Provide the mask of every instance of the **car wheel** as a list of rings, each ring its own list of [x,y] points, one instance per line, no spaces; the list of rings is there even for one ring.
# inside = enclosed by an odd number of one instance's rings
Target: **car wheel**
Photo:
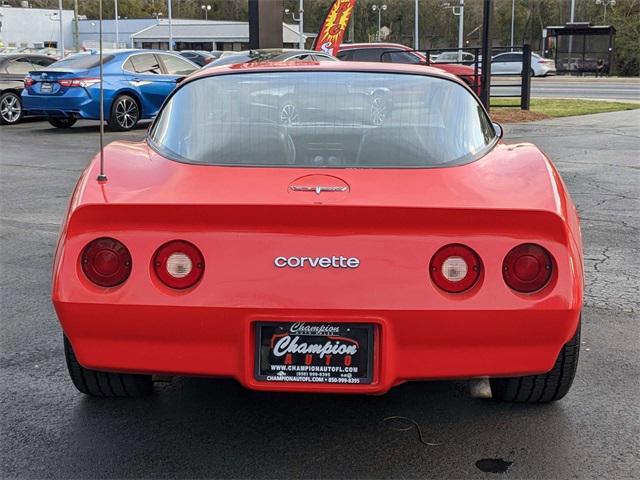
[[[373,97],[371,105],[371,123],[374,125],[379,126],[383,124],[387,118],[388,114],[388,107],[386,98],[383,96],[378,94]]]
[[[9,125],[19,122],[22,116],[22,105],[20,96],[13,92],[5,92],[0,97],[0,124]]]
[[[573,382],[578,363],[580,340],[580,323],[574,336],[561,350],[552,370],[545,374],[508,378],[490,378],[493,398],[499,400],[526,403],[546,403],[562,399],[568,392]]]
[[[118,96],[114,101],[112,105],[110,117],[108,123],[110,129],[116,131],[128,131],[135,127],[140,118],[140,109],[137,102],[132,96],[122,94]]]
[[[74,118],[70,118],[63,117],[59,118],[49,118],[47,119],[49,123],[53,126],[57,128],[69,128],[73,126],[76,122],[78,120]]]
[[[75,387],[81,392],[87,395],[98,397],[137,397],[149,395],[153,392],[153,384],[151,375],[146,375],[124,374],[98,371],[85,368],[80,365],[77,360],[70,342],[65,335],[64,340],[64,346],[65,356],[69,374]]]
[[[282,105],[280,109],[280,123],[284,125],[291,125],[299,123],[299,114],[296,105],[288,102]]]
[[[535,72],[532,68],[531,70],[530,75],[532,78],[536,76]]]

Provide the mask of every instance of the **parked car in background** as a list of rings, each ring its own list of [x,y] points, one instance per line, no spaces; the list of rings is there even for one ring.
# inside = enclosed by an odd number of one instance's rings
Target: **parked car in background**
[[[475,63],[475,55],[471,53],[467,52],[458,52],[451,52],[449,51],[440,53],[432,62],[435,63],[451,63],[465,64],[467,65]]]
[[[119,131],[131,130],[140,119],[149,119],[154,117],[165,99],[173,90],[180,80],[199,68],[196,64],[176,54],[164,51],[140,50],[117,50],[103,55],[105,117],[111,129]],[[75,54],[60,61],[43,70],[31,71],[25,79],[25,87],[22,93],[23,108],[29,113],[45,116],[52,125],[59,128],[69,128],[79,119],[99,119],[99,55],[95,52]]]
[[[254,62],[277,62],[300,61],[318,62],[327,61],[338,61],[337,58],[325,53],[311,50],[289,49],[257,49],[253,50],[243,51],[226,54],[210,64],[210,66],[216,66]]]
[[[28,72],[44,69],[56,61],[56,59],[45,55],[25,54],[0,54],[0,124],[6,125],[18,123],[24,117],[24,111],[22,107],[21,94],[24,84],[24,79]]]
[[[492,57],[491,73],[502,74],[508,74],[521,75],[523,67],[523,61],[522,52],[505,52]],[[550,59],[545,59],[537,54],[531,53],[531,76],[544,76],[556,74],[556,68],[555,61]]]
[[[180,55],[198,65],[201,67],[210,63],[218,58],[210,52],[197,50],[183,50],[185,51],[176,52]]]
[[[421,64],[425,65],[428,63],[425,56],[421,53],[401,44],[389,43],[354,43],[352,44],[342,44],[337,56],[340,60],[349,61],[372,62],[381,62],[411,64]],[[480,76],[476,77],[474,69],[468,65],[452,64],[443,63],[437,65],[437,68],[458,76],[468,85],[473,88],[476,85],[475,91],[478,95],[480,92]]]

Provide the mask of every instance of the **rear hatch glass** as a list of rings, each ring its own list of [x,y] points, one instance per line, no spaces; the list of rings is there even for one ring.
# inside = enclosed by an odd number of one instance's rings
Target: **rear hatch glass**
[[[182,86],[165,105],[150,134],[151,145],[168,158],[192,163],[216,165],[373,168],[432,167],[465,163],[478,158],[496,142],[496,133],[486,113],[472,93],[456,82],[440,77],[399,73],[324,71],[280,71],[221,75],[199,78]]]

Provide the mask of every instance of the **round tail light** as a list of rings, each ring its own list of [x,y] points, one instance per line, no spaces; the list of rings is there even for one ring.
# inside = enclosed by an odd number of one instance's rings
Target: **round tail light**
[[[130,253],[126,247],[120,242],[112,238],[105,238],[95,239],[85,247],[81,255],[81,263],[83,272],[89,280],[97,285],[104,287],[114,287],[126,281],[130,274],[132,266],[132,261]]]
[[[184,289],[194,286],[200,279],[204,271],[204,259],[200,251],[192,244],[188,242],[180,240],[176,240],[167,243],[161,246],[157,251],[154,257],[154,269],[159,279],[166,285],[172,288],[179,289]]]
[[[481,264],[479,256],[470,248],[459,244],[452,244],[441,248],[435,253],[430,262],[429,268],[431,277],[436,286],[445,291],[451,293],[459,293],[467,290],[477,283],[481,270]]]
[[[547,250],[540,246],[535,244],[521,244],[510,251],[506,256],[503,262],[503,277],[506,284],[512,289],[518,292],[525,293],[531,293],[539,290],[546,286],[550,279],[553,271],[553,264],[551,256]]]

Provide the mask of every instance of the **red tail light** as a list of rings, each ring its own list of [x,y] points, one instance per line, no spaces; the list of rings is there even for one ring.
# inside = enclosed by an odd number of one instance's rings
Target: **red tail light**
[[[81,255],[81,262],[83,271],[89,280],[97,285],[105,287],[114,287],[126,281],[130,274],[132,266],[131,256],[127,248],[120,242],[112,238],[99,238],[89,243],[84,249]]]
[[[503,277],[506,284],[512,289],[518,292],[525,293],[531,293],[539,290],[547,285],[551,277],[553,270],[553,263],[552,258],[548,251],[539,245],[533,244],[521,244],[510,251],[506,256],[503,262]]]
[[[59,84],[64,87],[89,87],[96,84],[100,82],[100,78],[77,78],[75,79],[66,79],[58,80]]]
[[[24,88],[27,88],[33,85],[36,82],[30,76],[26,76],[24,79]]]
[[[453,244],[443,247],[435,253],[430,262],[429,268],[431,277],[434,283],[441,289],[450,293],[459,293],[467,290],[476,284],[479,278],[482,266],[478,255],[470,248],[460,244]]]
[[[179,289],[185,289],[194,286],[200,279],[204,271],[204,259],[200,251],[191,243],[181,240],[177,240],[166,243],[158,249],[154,257],[154,269],[159,279],[166,285],[172,288]]]

